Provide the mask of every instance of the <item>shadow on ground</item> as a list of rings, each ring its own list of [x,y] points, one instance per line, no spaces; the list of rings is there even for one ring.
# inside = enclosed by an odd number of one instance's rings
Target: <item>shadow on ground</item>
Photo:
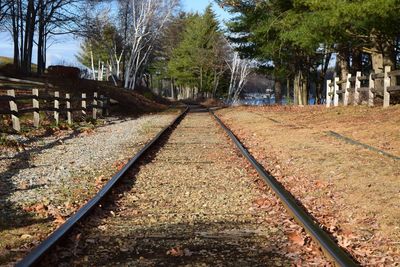
[[[229,221],[225,219],[216,220],[207,218],[189,219],[182,218],[179,223],[174,216],[166,223],[162,223],[157,220],[148,221],[145,215],[133,213],[122,217],[113,217],[118,210],[128,208],[117,205],[120,199],[134,187],[136,182],[135,177],[141,167],[134,167],[114,191],[103,202],[98,208],[55,247],[39,264],[43,266],[181,266],[280,266],[289,265],[294,261],[278,250],[287,244],[287,239],[281,239],[282,235],[266,232],[260,232],[259,225],[237,220]],[[144,164],[152,161],[161,147],[168,140],[168,136],[140,162]],[[139,225],[132,223],[139,216],[143,216],[144,222]]]
[[[75,137],[81,132],[75,131],[65,137],[57,140],[56,140],[45,145],[26,150],[16,154],[13,158],[13,161],[6,171],[0,173],[0,230],[3,231],[27,226],[38,223],[50,222],[53,218],[39,219],[35,218],[34,215],[19,208],[15,204],[9,201],[9,197],[14,193],[12,192],[30,190],[46,185],[29,185],[29,180],[26,181],[27,186],[22,189],[16,187],[12,181],[12,178],[22,170],[27,169],[34,168],[36,167],[30,163],[33,155],[37,154],[61,144],[65,141]]]
[[[93,266],[217,266],[281,266],[290,265],[293,261],[277,251],[283,245],[276,242],[283,242],[257,232],[256,228],[249,229],[249,224],[226,221],[218,221],[210,222],[198,220],[193,223],[164,224],[149,226],[151,227],[140,226],[128,229],[123,233],[110,232],[106,233],[96,230],[91,231],[90,238],[83,233],[79,242],[71,240],[66,242],[65,246],[61,246],[42,264],[50,266],[88,265]]]

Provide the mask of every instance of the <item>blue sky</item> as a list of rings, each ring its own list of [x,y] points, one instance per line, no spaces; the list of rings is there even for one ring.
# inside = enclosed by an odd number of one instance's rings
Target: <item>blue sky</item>
[[[77,64],[75,57],[79,50],[79,45],[80,41],[75,39],[71,36],[67,36],[63,37],[56,39],[53,45],[48,49],[47,56],[47,65],[62,64],[70,64],[74,65]],[[221,23],[225,20],[230,16],[211,0],[183,0],[182,2],[184,10],[190,12],[201,12],[211,3],[216,14]],[[13,57],[13,49],[11,37],[8,33],[0,33],[0,56]],[[36,62],[36,49],[32,52],[34,53],[33,62]]]
[[[211,3],[215,12],[220,20],[221,21],[225,20],[229,18],[229,14],[223,10],[212,0],[183,0],[183,7],[185,11],[197,11],[202,12],[207,6],[207,5]]]

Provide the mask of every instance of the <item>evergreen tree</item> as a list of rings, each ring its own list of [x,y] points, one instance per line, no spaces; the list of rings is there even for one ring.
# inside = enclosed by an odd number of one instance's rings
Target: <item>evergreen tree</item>
[[[199,92],[215,92],[225,64],[221,49],[224,49],[223,40],[223,36],[218,27],[218,23],[215,15],[210,5],[208,6],[203,15],[197,14],[189,14],[186,19],[182,40],[177,47],[173,50],[171,58],[168,64],[168,69],[171,76],[175,78],[178,85],[193,88],[197,88]]]
[[[381,72],[384,65],[395,66],[399,44],[398,39],[400,35],[399,25],[400,17],[396,14],[400,6],[398,0],[338,0],[326,1],[304,0],[216,0],[221,6],[238,15],[228,26],[231,33],[231,41],[236,42],[242,55],[256,58],[265,65],[269,66],[277,80],[282,76],[295,76],[295,102],[306,105],[307,99],[307,89],[311,78],[317,85],[317,97],[321,98],[322,84],[332,53],[337,55],[337,70],[344,79],[350,71],[365,69],[365,57],[369,56],[368,70],[370,64],[375,72]]]

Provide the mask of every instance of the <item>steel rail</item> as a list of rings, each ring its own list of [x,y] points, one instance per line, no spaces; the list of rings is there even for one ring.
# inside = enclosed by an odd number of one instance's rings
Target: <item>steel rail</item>
[[[119,171],[111,179],[98,193],[65,222],[51,234],[16,265],[17,267],[33,266],[38,263],[40,259],[64,237],[80,221],[89,214],[92,209],[96,207],[127,172],[154,144],[171,128],[181,120],[188,111],[188,106],[184,111],[179,114],[169,125],[164,128],[150,141]]]
[[[225,131],[244,156],[251,164],[270,187],[277,195],[292,215],[303,227],[320,246],[326,253],[328,257],[332,259],[336,265],[341,266],[358,266],[358,265],[347,252],[346,252],[325,232],[303,208],[298,204],[293,196],[269,173],[263,167],[250,153],[228,127],[216,116],[214,112],[210,110],[210,112],[218,123]]]
[[[369,145],[363,143],[350,138],[333,131],[328,131],[327,134],[337,139],[342,140],[345,142],[349,144],[356,145],[377,153],[385,156],[395,160],[400,160],[400,157],[389,153],[385,151]]]

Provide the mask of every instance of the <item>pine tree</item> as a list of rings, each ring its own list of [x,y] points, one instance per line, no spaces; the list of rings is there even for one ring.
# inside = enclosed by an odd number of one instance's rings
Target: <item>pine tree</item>
[[[178,84],[184,86],[192,88],[197,88],[199,92],[215,92],[215,88],[218,87],[218,80],[221,76],[221,67],[224,63],[220,51],[224,47],[221,46],[222,34],[219,29],[216,17],[210,5],[208,6],[203,15],[195,14],[189,14],[186,19],[185,28],[180,44],[173,50],[171,58],[168,64],[168,69],[171,76],[175,78]]]

